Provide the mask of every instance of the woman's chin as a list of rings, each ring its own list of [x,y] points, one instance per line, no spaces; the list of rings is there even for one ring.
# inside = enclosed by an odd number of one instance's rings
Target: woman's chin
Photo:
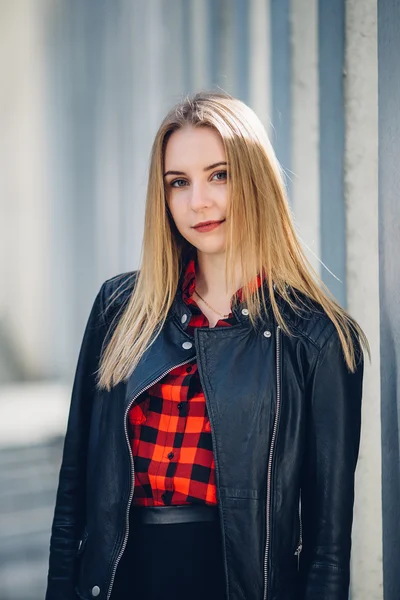
[[[224,254],[226,249],[224,244],[217,244],[206,243],[202,244],[192,244],[197,251],[203,254],[211,255],[215,255]]]

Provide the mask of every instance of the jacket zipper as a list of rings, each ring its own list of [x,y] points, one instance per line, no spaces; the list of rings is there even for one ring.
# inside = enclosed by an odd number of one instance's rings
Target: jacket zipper
[[[301,499],[299,499],[299,514],[298,512],[299,520],[299,541],[295,552],[295,556],[297,556],[297,567],[299,571],[300,563],[300,556],[302,549],[302,544],[303,546],[302,539],[302,526],[301,505]]]
[[[134,491],[135,479],[134,463],[133,458],[132,451],[127,430],[127,419],[129,411],[133,403],[139,396],[153,385],[157,383],[166,375],[171,371],[176,368],[194,360],[196,356],[194,356],[172,367],[163,373],[155,380],[151,382],[137,393],[130,401],[124,415],[124,424],[125,438],[128,446],[131,464],[131,471],[132,477],[130,493],[128,500],[125,517],[126,526],[125,535],[121,549],[115,561],[107,595],[107,600],[110,598],[118,565],[124,552],[128,541],[129,533],[129,513]]]
[[[263,600],[267,600],[268,588],[268,564],[271,532],[270,527],[271,501],[271,488],[272,472],[274,452],[275,445],[280,414],[281,402],[280,368],[280,327],[278,324],[276,331],[276,383],[277,387],[276,402],[276,410],[271,441],[268,464],[267,477],[266,506],[266,541],[264,559],[264,591]]]

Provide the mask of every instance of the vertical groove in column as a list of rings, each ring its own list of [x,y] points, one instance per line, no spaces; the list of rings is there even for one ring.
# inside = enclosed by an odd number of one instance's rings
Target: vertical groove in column
[[[235,57],[236,73],[236,96],[247,104],[249,97],[249,11],[248,0],[234,0]]]
[[[70,154],[71,138],[73,134],[69,121],[73,94],[72,83],[68,74],[72,73],[69,61],[70,54],[69,47],[71,20],[68,6],[60,0],[55,0],[47,19],[48,33],[47,43],[52,50],[46,53],[47,87],[48,92],[47,109],[47,130],[50,152],[50,161],[48,165],[49,186],[55,198],[51,208],[53,222],[52,229],[51,278],[52,290],[48,322],[57,323],[57,335],[52,348],[52,358],[49,364],[50,375],[55,378],[60,376],[73,377],[73,366],[76,359],[76,343],[75,327],[76,317],[71,303],[68,299],[75,294],[75,267],[72,247],[74,231],[72,198],[74,190],[70,169],[71,161]]]
[[[323,262],[334,275],[333,277],[326,269],[322,267],[322,279],[343,307],[347,305],[346,280],[346,237],[344,183],[344,109],[343,86],[344,46],[344,0],[339,0],[333,3],[319,0],[319,85],[320,107],[320,154],[321,234],[321,257]]]
[[[201,0],[191,0],[190,5],[190,18],[193,24],[191,43],[192,49],[192,79],[194,90],[196,92],[210,87],[208,71],[209,62],[208,37],[208,2]]]
[[[208,78],[211,82],[211,86],[214,90],[219,83],[220,67],[220,50],[222,21],[221,16],[221,0],[209,0],[206,4],[208,28],[207,36],[205,42],[208,52]]]
[[[237,76],[235,49],[236,49],[235,28],[235,12],[232,8],[232,4],[231,0],[220,0],[221,4],[221,11],[219,25],[220,38],[219,45],[219,62],[218,85],[222,90],[234,96],[238,95],[237,94],[236,76]]]
[[[181,0],[182,22],[182,32],[183,54],[183,72],[184,94],[186,95],[193,92],[193,75],[192,62],[193,62],[191,41],[192,35],[192,29],[193,23],[191,17],[190,4],[191,0]]]
[[[278,159],[287,174],[287,185],[290,197],[291,187],[291,117],[291,58],[290,35],[290,0],[271,0],[270,7],[271,37],[271,70],[272,102],[272,121],[273,129],[271,137]]]
[[[271,75],[270,56],[271,50],[270,41],[271,37],[270,30],[270,0],[250,0],[249,7],[249,103],[263,123],[266,128],[269,135],[271,134],[270,128],[271,120]]]

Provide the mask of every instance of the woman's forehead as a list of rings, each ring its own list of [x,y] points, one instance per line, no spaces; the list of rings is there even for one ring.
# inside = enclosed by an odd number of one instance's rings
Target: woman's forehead
[[[226,156],[224,146],[221,137],[217,131],[209,127],[192,127],[188,126],[177,130],[171,134],[166,145],[164,158],[166,170],[183,170],[184,165],[191,166],[197,165],[204,167],[211,164],[226,160]]]

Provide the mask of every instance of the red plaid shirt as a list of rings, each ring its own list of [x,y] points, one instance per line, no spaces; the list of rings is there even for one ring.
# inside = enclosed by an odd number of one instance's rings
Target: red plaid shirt
[[[210,426],[204,394],[201,386],[196,359],[172,370],[161,380],[144,392],[132,406],[129,412],[130,440],[135,466],[135,484],[133,506],[143,506],[178,505],[196,503],[213,505],[217,504],[214,461]],[[187,264],[182,287],[182,296],[185,303],[191,306],[192,315],[186,331],[193,336],[195,327],[209,327],[208,319],[201,311],[193,298],[195,287],[195,261],[193,257]],[[237,321],[231,312],[229,317],[218,321],[217,326],[230,326]],[[260,277],[256,282],[260,286]]]

